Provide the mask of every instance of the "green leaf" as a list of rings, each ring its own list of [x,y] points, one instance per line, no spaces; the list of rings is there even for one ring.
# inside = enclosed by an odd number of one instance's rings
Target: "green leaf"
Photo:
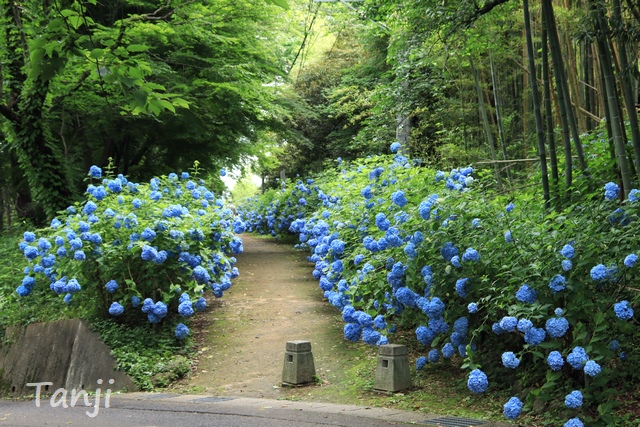
[[[141,89],[137,90],[133,92],[133,97],[135,101],[136,104],[140,106],[144,106],[146,103],[148,96],[147,92]]]
[[[286,0],[266,0],[268,4],[273,4],[282,8],[286,10],[288,10],[291,8]]]
[[[126,49],[130,52],[143,52],[148,50],[149,48],[148,46],[139,44],[134,44],[133,45],[129,45]]]
[[[104,50],[99,48],[96,48],[90,51],[90,57],[94,59],[98,59],[102,57],[104,54]]]
[[[68,19],[69,24],[72,28],[77,29],[81,27],[84,23],[84,21],[83,17],[79,16],[75,15],[77,16],[70,16]]]
[[[166,100],[160,99],[158,102],[160,106],[165,107],[163,108],[171,111],[171,112],[175,113],[175,109],[174,105],[170,102]]]

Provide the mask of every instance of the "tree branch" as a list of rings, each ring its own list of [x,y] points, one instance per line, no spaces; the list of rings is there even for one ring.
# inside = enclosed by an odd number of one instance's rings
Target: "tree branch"
[[[0,105],[0,114],[12,122],[16,122],[18,120],[18,116],[16,114],[12,109],[5,105]]]
[[[477,5],[473,13],[462,20],[462,25],[467,27],[474,23],[479,17],[488,13],[496,7],[509,1],[510,0],[493,0],[491,1],[487,1],[482,7],[478,8]]]

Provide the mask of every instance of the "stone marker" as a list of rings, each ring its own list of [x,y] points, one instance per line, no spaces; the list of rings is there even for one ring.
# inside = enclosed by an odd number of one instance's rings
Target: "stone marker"
[[[286,346],[282,380],[283,385],[294,386],[314,382],[315,370],[310,341],[287,341]]]
[[[407,349],[405,345],[390,344],[379,346],[379,354],[374,385],[374,391],[383,392],[396,392],[410,388],[412,385],[410,373],[410,368],[407,356]]]

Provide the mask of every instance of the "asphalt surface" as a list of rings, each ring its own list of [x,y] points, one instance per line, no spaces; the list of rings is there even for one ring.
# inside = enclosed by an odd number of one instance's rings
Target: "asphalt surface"
[[[79,399],[73,407],[69,405],[71,398],[66,399],[67,407],[63,407],[59,398],[52,402],[60,404],[54,407],[50,398],[41,397],[40,406],[36,407],[35,399],[23,401],[0,401],[0,426],[50,426],[143,427],[232,427],[249,426],[272,427],[340,426],[351,427],[375,427],[405,425],[415,425],[453,427],[501,427],[508,424],[433,415],[416,412],[348,405],[252,398],[215,397],[209,396],[148,393],[132,393],[110,396],[108,409],[102,396],[97,411],[93,395],[89,397],[90,407],[85,406],[83,399]]]

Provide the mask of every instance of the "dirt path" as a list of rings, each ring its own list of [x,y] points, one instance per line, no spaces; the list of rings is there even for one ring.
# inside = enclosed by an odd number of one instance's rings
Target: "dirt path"
[[[342,325],[338,311],[325,301],[316,281],[311,276],[312,266],[305,261],[305,253],[295,252],[289,244],[280,243],[272,239],[243,235],[244,253],[238,256],[237,266],[241,274],[220,300],[211,299],[200,333],[201,352],[196,371],[187,381],[176,386],[181,390],[210,394],[274,398],[313,394],[299,389],[281,388],[281,382],[286,340],[310,340],[317,374],[324,386],[339,383],[350,353],[359,353],[354,345],[345,344],[342,335]]]

